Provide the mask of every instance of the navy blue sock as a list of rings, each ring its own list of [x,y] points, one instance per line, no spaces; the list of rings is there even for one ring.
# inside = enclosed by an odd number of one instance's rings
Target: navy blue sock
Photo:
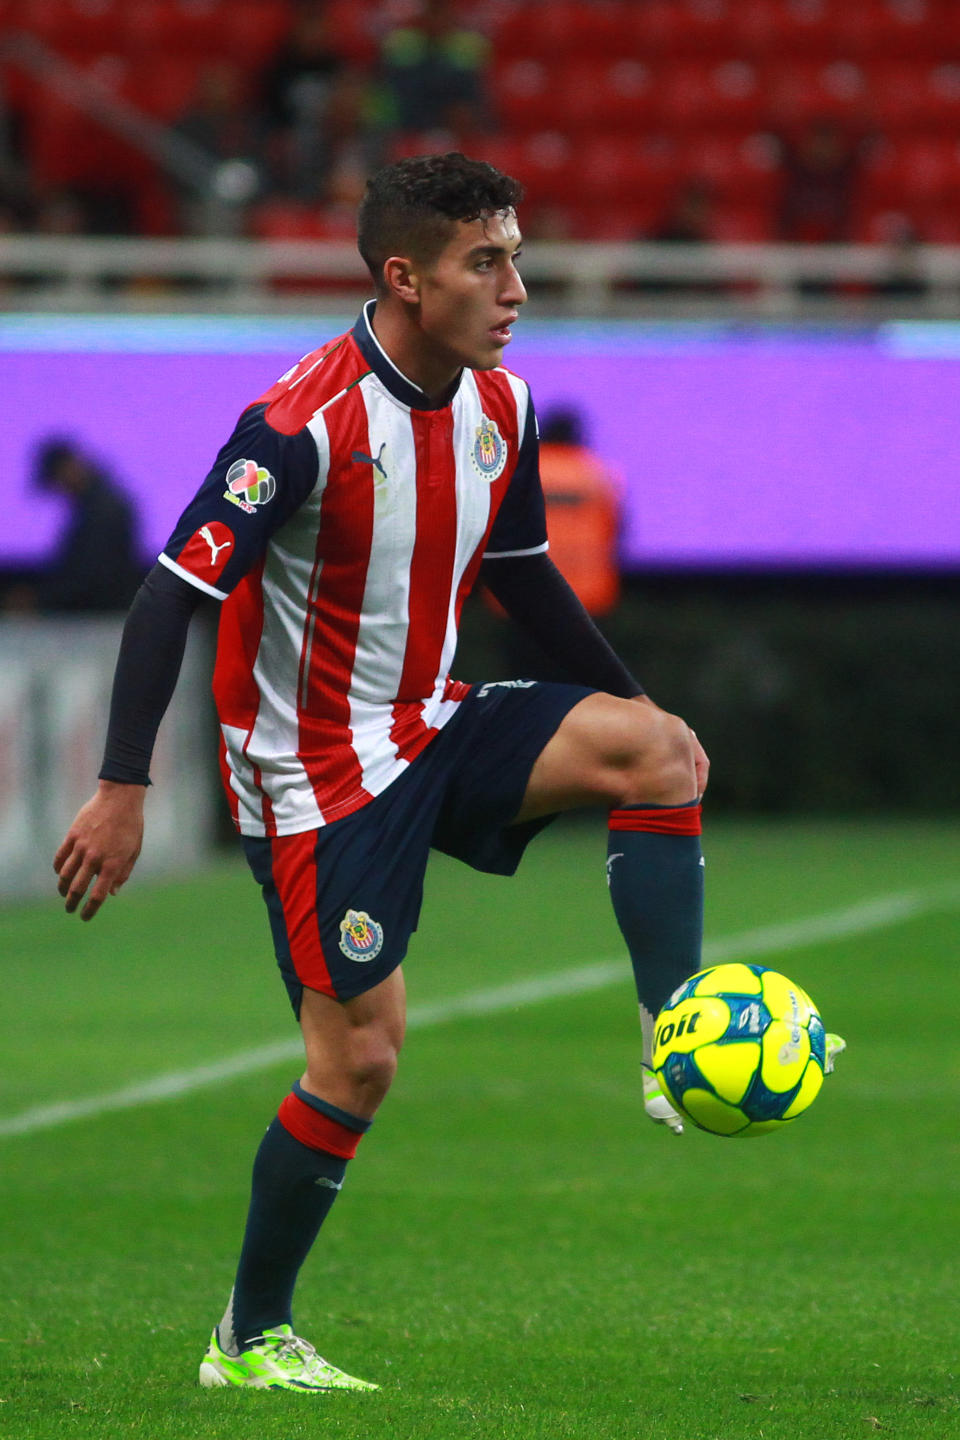
[[[229,1353],[237,1353],[266,1329],[292,1323],[292,1297],[299,1271],[341,1187],[347,1163],[370,1122],[350,1115],[304,1092],[297,1083],[268,1128],[254,1161],[251,1198],[242,1249],[233,1291],[219,1330],[220,1344]]]
[[[634,971],[643,1035],[643,1063],[651,1064],[653,1027],[661,1006],[677,986],[701,967],[703,919],[703,862],[700,839],[700,804],[694,801],[687,805],[673,807],[644,805],[610,811],[607,873],[614,911],[628,947]]]

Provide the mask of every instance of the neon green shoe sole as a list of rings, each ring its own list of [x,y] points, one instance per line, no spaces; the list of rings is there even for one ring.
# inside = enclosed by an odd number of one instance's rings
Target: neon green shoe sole
[[[827,1033],[825,1037],[825,1051],[824,1074],[829,1074],[833,1072],[837,1058],[847,1047],[847,1042],[840,1036],[834,1033]]]
[[[288,1324],[265,1330],[261,1339],[237,1356],[230,1356],[221,1349],[215,1328],[199,1371],[199,1383],[204,1389],[234,1386],[258,1389],[284,1389],[325,1394],[336,1390],[377,1391],[380,1386],[346,1374],[321,1357],[310,1343],[295,1335]]]

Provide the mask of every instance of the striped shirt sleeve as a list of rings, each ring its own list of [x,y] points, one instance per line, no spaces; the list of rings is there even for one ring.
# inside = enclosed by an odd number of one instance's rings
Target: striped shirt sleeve
[[[484,556],[485,560],[517,557],[545,552],[548,547],[544,498],[539,473],[539,439],[534,406],[527,390],[528,400],[524,428],[520,443],[517,464],[490,534]]]
[[[158,561],[204,593],[222,601],[261,558],[272,535],[289,519],[317,483],[319,462],[316,443],[308,428],[291,435],[279,433],[265,420],[265,405],[257,404],[244,412],[197,492],[184,511]]]

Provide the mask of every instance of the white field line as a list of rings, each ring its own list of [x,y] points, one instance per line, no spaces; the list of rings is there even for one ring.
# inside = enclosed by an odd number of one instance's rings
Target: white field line
[[[752,929],[704,943],[703,965],[768,956],[885,928],[926,913],[960,906],[960,887],[952,886],[880,896],[842,909]],[[79,1120],[174,1098],[303,1056],[299,1036],[268,1043],[205,1065],[167,1073],[107,1093],[76,1100],[38,1106],[0,1121],[0,1139],[28,1134]],[[591,992],[629,978],[629,963],[625,955],[617,959],[598,961],[550,974],[410,1007],[408,1028],[426,1028],[461,1018],[497,1013],[553,999]]]

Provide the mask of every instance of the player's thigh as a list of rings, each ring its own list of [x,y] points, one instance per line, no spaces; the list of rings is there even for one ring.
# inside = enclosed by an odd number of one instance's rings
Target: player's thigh
[[[300,1023],[308,1060],[304,1083],[308,1090],[352,1113],[371,1113],[390,1086],[405,1033],[406,1008],[405,987],[402,969],[398,967],[377,985],[346,1001],[305,987],[300,1008]]]
[[[657,707],[597,692],[583,699],[569,712],[534,764],[517,820],[525,821],[558,811],[599,804],[672,803],[679,787],[693,794],[693,767],[690,733],[682,720]]]

